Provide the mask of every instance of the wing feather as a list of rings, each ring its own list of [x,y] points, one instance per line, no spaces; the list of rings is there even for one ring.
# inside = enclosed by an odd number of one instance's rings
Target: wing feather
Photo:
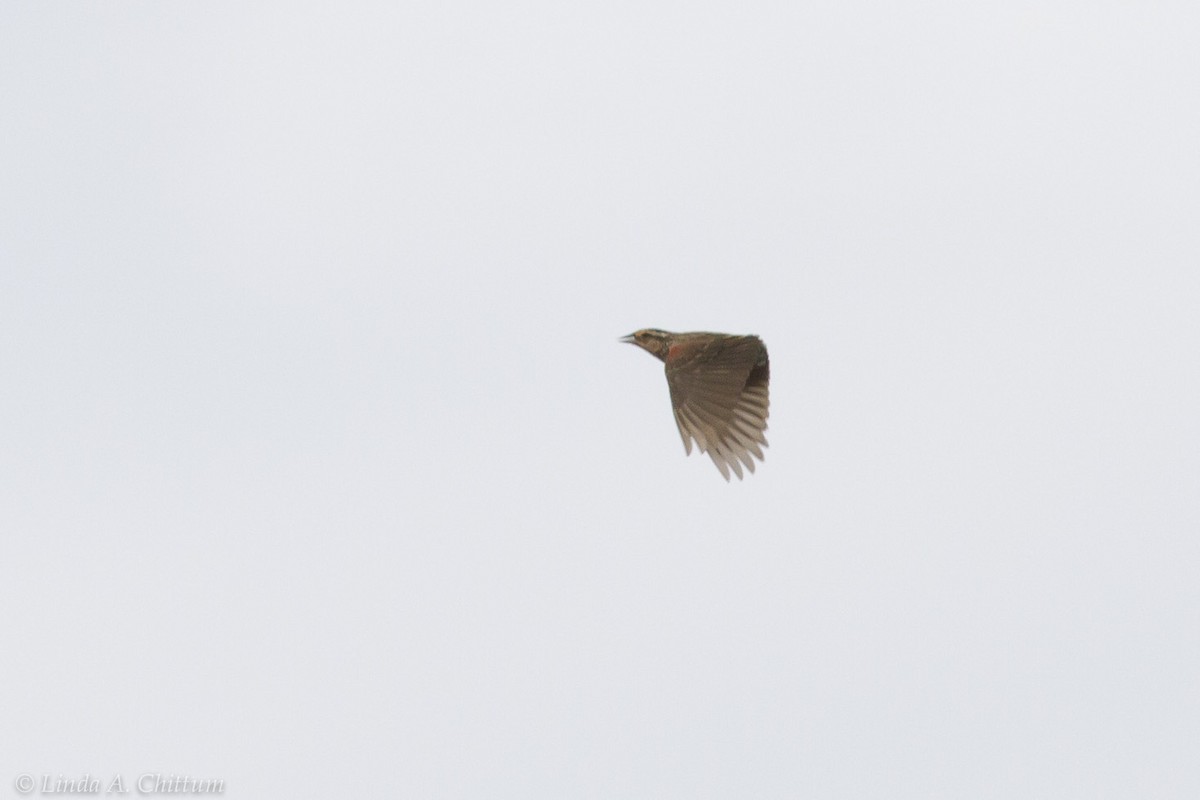
[[[699,451],[707,454],[726,480],[730,480],[730,470],[742,480],[744,467],[753,473],[755,469],[754,458],[764,460],[762,448],[768,445],[765,435],[769,413],[769,365],[766,348],[756,336],[701,335],[672,349],[665,366],[675,417],[688,455],[694,439]]]

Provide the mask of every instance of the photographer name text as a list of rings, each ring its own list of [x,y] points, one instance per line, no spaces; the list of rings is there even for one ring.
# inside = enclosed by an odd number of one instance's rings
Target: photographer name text
[[[37,777],[28,773],[18,774],[14,781],[14,787],[19,794],[64,795],[122,794],[159,795],[224,794],[224,779],[196,778],[191,776],[152,772],[145,772],[130,780],[120,774],[116,774],[105,780],[88,773],[78,777],[69,777],[44,773]]]

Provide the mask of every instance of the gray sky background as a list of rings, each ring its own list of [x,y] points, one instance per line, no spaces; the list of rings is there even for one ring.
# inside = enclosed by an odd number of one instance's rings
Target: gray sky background
[[[1200,225],[1200,15],[1194,3],[652,3],[6,4],[0,18],[0,777],[10,793],[16,775],[173,773],[225,779],[228,797],[647,798],[1193,798],[1200,795]],[[659,363],[616,338],[645,326],[761,334],[773,359],[771,446],[756,476],[727,485],[705,457],[684,458]]]

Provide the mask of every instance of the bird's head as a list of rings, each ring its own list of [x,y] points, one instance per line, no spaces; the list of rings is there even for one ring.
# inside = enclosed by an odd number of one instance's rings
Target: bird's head
[[[669,332],[657,329],[642,329],[624,337],[619,341],[635,344],[639,346],[660,359],[665,361],[674,335]]]

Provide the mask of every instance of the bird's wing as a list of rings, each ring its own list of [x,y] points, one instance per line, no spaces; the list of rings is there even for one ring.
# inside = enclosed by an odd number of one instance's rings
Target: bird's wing
[[[691,441],[695,440],[700,451],[708,454],[724,477],[729,481],[730,469],[741,479],[743,463],[751,473],[755,469],[752,455],[762,461],[769,410],[769,365],[765,345],[755,336],[722,336],[673,345],[666,359],[666,373],[676,420],[687,452],[691,452]]]

